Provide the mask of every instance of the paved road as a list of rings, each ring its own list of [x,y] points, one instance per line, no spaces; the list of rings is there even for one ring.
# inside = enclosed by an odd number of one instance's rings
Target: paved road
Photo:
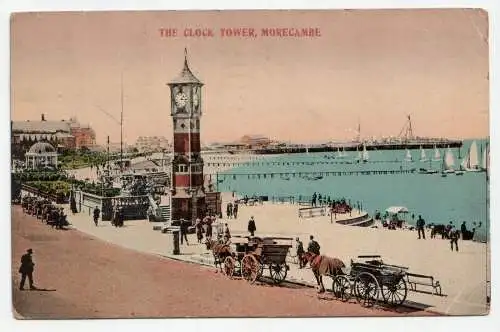
[[[326,296],[320,300],[313,289],[288,286],[284,287],[272,287],[264,284],[251,285],[241,280],[230,280],[207,267],[175,261],[141,253],[113,245],[88,236],[75,230],[62,231],[53,229],[30,216],[25,216],[19,207],[12,207],[12,229],[13,245],[12,256],[13,300],[14,308],[21,317],[34,318],[77,318],[92,317],[96,318],[171,317],[183,317],[187,316],[208,317],[317,316],[345,316],[430,315],[425,312],[412,312],[407,309],[401,312],[394,312],[382,309],[365,309],[355,303],[343,303]],[[18,271],[20,257],[27,248],[33,248],[35,265],[35,284],[41,291],[18,291],[19,276]]]

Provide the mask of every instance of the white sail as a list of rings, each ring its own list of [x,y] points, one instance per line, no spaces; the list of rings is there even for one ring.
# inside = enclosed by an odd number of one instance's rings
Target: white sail
[[[339,158],[343,157],[343,156],[339,148],[337,148],[337,157]]]
[[[412,156],[409,150],[407,148],[406,150],[405,161],[410,161],[411,163],[412,159]]]
[[[469,154],[467,154],[462,161],[461,166],[461,168],[465,169],[469,168]]]
[[[476,141],[473,141],[470,147],[468,155],[468,167],[466,168],[474,169],[478,169],[479,167],[479,160],[477,146]]]
[[[369,155],[366,149],[366,145],[363,145],[363,153],[362,157],[363,161],[367,161],[369,159]]]
[[[344,157],[348,156],[347,155],[345,151],[345,149],[343,146],[342,152],[342,156]]]
[[[441,155],[439,149],[437,149],[436,145],[434,148],[434,160],[439,160],[441,159]]]
[[[421,156],[420,157],[420,161],[427,161],[427,159],[425,151],[421,146],[420,148],[420,152]]]
[[[487,169],[487,149],[486,145],[483,151],[482,160],[482,161],[481,165],[482,169]]]
[[[453,154],[450,148],[448,148],[448,149],[445,156],[445,168],[448,170],[453,170],[454,166],[455,166],[455,162]]]

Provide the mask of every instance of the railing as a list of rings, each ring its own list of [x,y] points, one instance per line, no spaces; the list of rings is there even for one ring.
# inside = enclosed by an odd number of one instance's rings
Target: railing
[[[326,206],[321,206],[323,207],[311,207],[299,208],[298,211],[298,217],[301,218],[310,218],[320,216],[326,216],[328,213],[328,209],[330,209]]]
[[[68,203],[68,201],[67,197],[63,194],[58,195],[52,194],[45,192],[40,189],[24,184],[22,184],[21,187],[22,190],[32,194],[52,201],[58,204],[63,204]]]
[[[103,221],[109,221],[112,219],[114,210],[113,209],[114,206],[118,207],[122,209],[125,220],[147,219],[147,211],[150,205],[148,196],[133,196],[103,197],[77,190],[74,195],[78,209],[81,213],[86,213],[90,216],[96,206],[101,210]]]

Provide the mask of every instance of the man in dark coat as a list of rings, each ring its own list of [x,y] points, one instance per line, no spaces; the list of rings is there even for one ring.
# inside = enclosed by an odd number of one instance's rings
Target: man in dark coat
[[[100,214],[100,210],[97,205],[93,211],[93,219],[96,227],[97,225],[98,227],[98,221]]]
[[[26,277],[28,277],[30,289],[36,289],[33,282],[33,277],[34,265],[35,265],[32,259],[32,255],[33,251],[32,249],[28,249],[26,254],[24,254],[21,258],[21,265],[19,269],[19,273],[22,275],[20,285],[20,290],[24,290],[24,286],[26,279]]]
[[[187,237],[188,229],[188,221],[181,218],[180,227],[181,244],[183,244],[183,240],[185,239],[187,245],[189,245]]]
[[[256,230],[256,226],[255,224],[254,217],[252,216],[248,223],[248,231],[249,231],[251,236],[253,237]]]
[[[453,226],[449,233],[450,243],[451,247],[451,251],[453,251],[453,244],[455,244],[455,249],[457,252],[459,251],[458,246],[458,240],[460,237],[460,231]]]
[[[233,213],[232,211],[233,216],[236,220],[238,212],[238,203],[235,202],[233,206]]]
[[[299,263],[299,269],[302,269],[304,266],[305,265],[302,259],[302,255],[305,253],[302,241],[297,237],[296,240],[296,252]]]
[[[320,255],[320,246],[318,242],[314,240],[314,238],[311,234],[310,238],[310,242],[309,242],[307,251],[313,253],[317,255]]]
[[[418,239],[420,239],[422,234],[423,239],[425,239],[425,229],[424,231],[425,222],[423,218],[422,218],[420,214],[416,223],[416,225],[418,233]]]

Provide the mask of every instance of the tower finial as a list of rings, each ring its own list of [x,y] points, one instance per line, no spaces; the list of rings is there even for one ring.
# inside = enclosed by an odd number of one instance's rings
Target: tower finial
[[[187,48],[185,47],[184,51],[185,59],[185,63],[187,63]]]

